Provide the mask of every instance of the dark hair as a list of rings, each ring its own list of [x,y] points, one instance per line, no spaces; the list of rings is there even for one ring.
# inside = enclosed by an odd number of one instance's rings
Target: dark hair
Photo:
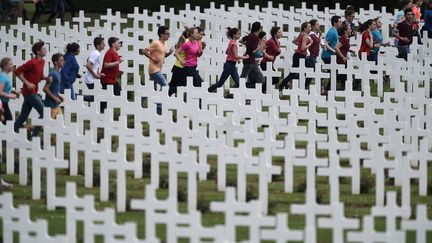
[[[105,38],[99,37],[95,37],[93,43],[95,47],[96,47],[102,43],[103,43],[104,39]]]
[[[169,28],[165,26],[160,26],[158,29],[157,33],[159,37],[160,38],[162,34],[164,34],[166,30],[169,30]]]
[[[309,21],[310,25],[313,26],[319,21],[317,19],[313,19]]]
[[[234,36],[235,35],[239,32],[239,29],[237,28],[232,28],[228,27],[227,30],[226,34],[229,39],[232,39]]]
[[[1,59],[0,64],[0,68],[3,70],[12,60],[12,59],[8,57],[4,57],[6,58]]]
[[[252,32],[256,32],[260,30],[261,29],[261,25],[260,22],[255,22],[252,24],[251,31]]]
[[[110,37],[108,40],[108,44],[110,48],[111,48],[113,44],[119,40],[119,38],[115,37]]]
[[[309,22],[305,22],[303,23],[302,23],[301,27],[301,31],[304,31],[307,27],[307,26],[311,24]]]
[[[344,13],[344,16],[347,17],[351,16],[351,15],[355,14],[355,13],[354,9],[346,9]]]
[[[379,17],[377,17],[372,20],[375,22],[376,22],[382,18]]]
[[[203,32],[204,30],[205,29],[199,26],[198,26],[195,28],[199,31],[197,32]]]
[[[405,9],[405,5],[406,6],[411,2],[413,1],[411,0],[404,0],[402,1],[402,5]]]
[[[276,26],[275,26],[271,28],[270,33],[273,38],[275,37],[277,33],[280,29],[280,27]]]
[[[32,50],[33,54],[36,55],[42,50],[42,47],[46,44],[42,41],[40,41],[36,42],[34,45],[33,43]]]
[[[338,27],[338,35],[341,36],[345,35],[345,33],[347,30],[349,26],[350,25],[344,25],[346,24],[342,25],[339,29]]]
[[[370,19],[360,25],[359,30],[361,32],[365,31],[365,30],[371,26],[374,21],[373,19]]]
[[[79,50],[80,46],[76,43],[75,42],[67,44],[66,49],[66,54],[75,53]]]
[[[57,53],[53,55],[52,56],[51,60],[53,64],[59,60],[63,55],[64,54],[58,53]]]
[[[405,15],[410,12],[413,12],[412,8],[406,8],[404,11],[404,15]]]
[[[260,33],[259,31],[258,38],[260,39],[264,38],[266,36],[266,32],[262,31]]]
[[[185,41],[189,36],[188,32],[188,28],[186,26],[185,29],[182,33],[182,34],[179,38],[177,44],[176,42],[175,48],[178,49]]]
[[[338,24],[339,19],[341,19],[341,17],[337,15],[336,15],[332,17],[331,20],[331,25],[334,26],[337,22]]]

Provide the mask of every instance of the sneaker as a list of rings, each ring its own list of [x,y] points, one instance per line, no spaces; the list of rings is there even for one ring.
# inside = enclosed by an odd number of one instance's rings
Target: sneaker
[[[5,180],[1,179],[1,184],[0,185],[2,188],[3,189],[9,189],[13,187],[13,185],[4,181]]]

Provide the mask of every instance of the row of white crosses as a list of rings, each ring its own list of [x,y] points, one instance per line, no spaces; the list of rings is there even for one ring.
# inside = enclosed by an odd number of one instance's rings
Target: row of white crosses
[[[0,217],[3,221],[3,233],[6,243],[17,231],[21,241],[44,242],[75,242],[77,238],[76,222],[84,221],[83,242],[93,242],[95,237],[101,234],[106,242],[157,242],[156,226],[163,223],[167,228],[166,236],[169,243],[185,237],[196,243],[210,238],[213,242],[236,241],[236,228],[242,225],[249,228],[248,241],[269,240],[283,242],[290,240],[316,242],[318,228],[332,228],[334,241],[342,241],[347,230],[347,240],[368,242],[377,237],[384,241],[403,241],[407,230],[416,230],[417,242],[422,242],[432,225],[426,214],[426,205],[417,205],[417,216],[412,220],[411,180],[418,180],[419,195],[427,196],[428,161],[430,161],[432,108],[429,95],[432,57],[431,40],[423,39],[424,46],[413,45],[408,62],[394,58],[397,50],[386,48],[377,65],[357,58],[349,61],[347,67],[318,63],[315,70],[305,67],[303,60],[299,68],[291,68],[291,56],[295,47],[290,43],[301,23],[317,17],[328,30],[330,17],[335,14],[344,15],[339,5],[319,11],[315,5],[312,9],[283,6],[273,7],[271,3],[265,8],[241,6],[236,1],[232,7],[210,5],[208,9],[186,7],[178,13],[162,6],[159,12],[136,9],[126,17],[110,10],[94,22],[82,12],[71,23],[41,28],[28,22],[1,28],[0,56],[10,56],[18,66],[29,58],[32,43],[39,38],[46,41],[50,54],[63,50],[66,43],[76,41],[82,46],[78,62],[84,64],[95,36],[118,36],[125,42],[120,52],[123,57],[122,96],[112,96],[112,90],[102,90],[98,82],[94,90],[88,91],[80,79],[76,84],[78,93],[95,95],[95,103],[84,102],[82,94],[74,102],[65,93],[64,114],[55,120],[49,119],[49,109],[44,110],[46,119],[39,120],[36,113],[32,112],[32,124],[44,126],[42,138],[27,139],[24,128],[15,135],[12,122],[0,127],[0,139],[6,146],[6,173],[19,173],[19,185],[32,185],[32,199],[45,197],[47,210],[66,209],[67,228],[65,235],[49,236],[45,220],[30,221],[29,207],[13,207],[13,195],[6,193],[1,196]],[[299,80],[294,80],[292,89],[282,91],[289,100],[281,99],[271,82],[267,82],[267,93],[261,93],[261,83],[254,89],[247,89],[242,78],[239,89],[229,89],[233,99],[224,98],[224,89],[208,94],[207,87],[216,81],[222,69],[227,41],[224,32],[227,26],[240,26],[243,33],[258,19],[268,31],[272,25],[285,26],[282,53],[276,64],[277,72],[269,68],[264,73],[267,80],[293,70],[300,73]],[[173,36],[169,42],[172,47],[184,26],[205,25],[207,47],[199,63],[200,73],[205,82],[201,88],[193,87],[190,79],[188,87],[179,87],[177,96],[168,97],[166,86],[160,92],[147,77],[148,60],[137,52],[155,38],[157,26],[168,23]],[[114,209],[95,211],[95,196],[76,197],[76,184],[56,185],[56,172],[66,169],[72,177],[83,173],[85,187],[93,187],[94,178],[99,178],[100,201],[115,200],[117,212],[124,212],[128,208],[143,211],[146,239],[137,239],[135,223],[116,225]],[[351,178],[351,194],[360,194],[360,168],[369,168],[375,176],[375,205],[370,214],[360,219],[344,217],[344,205],[340,200],[339,177]],[[286,194],[294,191],[294,166],[307,168],[305,204],[293,204],[285,213],[269,216],[268,187],[273,175],[283,174]],[[210,203],[210,211],[225,213],[225,224],[207,228],[202,226],[201,215],[197,208],[197,184],[207,178],[210,168],[207,158],[213,154],[217,157],[217,190],[225,192],[225,201]],[[145,187],[145,199],[127,198],[126,173],[132,172],[135,178],[143,178],[143,154],[150,154],[150,184]],[[386,40],[394,17],[383,9],[379,12],[372,7],[368,10],[360,9],[357,16],[360,21],[381,15],[384,24],[383,31]],[[187,173],[187,213],[178,213],[178,173]],[[317,204],[316,176],[329,177],[330,204]],[[168,163],[168,199],[158,200],[155,193],[160,181],[161,163]],[[246,201],[247,175],[256,175],[258,179],[258,200]],[[385,174],[393,178],[395,185],[401,187],[401,204],[397,205],[395,192],[385,190]],[[288,216],[292,214],[305,215],[305,229],[288,228]],[[237,188],[226,187],[227,165],[236,165]],[[345,91],[335,91],[336,71],[349,74]],[[374,232],[374,217],[386,217],[386,232]],[[331,78],[332,88],[327,97],[320,95],[321,81]],[[169,57],[162,71],[170,78],[174,58]],[[22,98],[10,103],[14,116],[19,112],[22,102]],[[389,75],[391,92],[383,91],[383,75]],[[361,79],[362,91],[352,91],[352,79]],[[116,179],[115,198],[109,198],[109,183]],[[316,80],[309,90],[303,89],[306,77]],[[134,145],[132,162],[126,159],[128,145]],[[273,165],[274,156],[283,157],[284,166]],[[66,196],[57,196],[57,186],[66,186]],[[377,85],[378,96],[371,96],[371,80]],[[317,158],[318,149],[328,151],[328,158]],[[107,102],[107,110],[100,114],[100,102]],[[307,141],[306,148],[295,148],[298,141]],[[112,150],[113,137],[118,138],[118,150]],[[341,167],[340,162],[347,158],[351,167]],[[156,114],[156,103],[162,104],[162,114]],[[327,134],[318,133],[317,128],[327,128]],[[148,125],[148,134],[143,134],[143,123]],[[258,156],[253,155],[254,148],[262,149]],[[395,225],[396,219],[402,219],[401,228]],[[129,117],[133,117],[133,127],[128,126]],[[55,135],[55,145],[51,146],[51,135]],[[46,183],[42,183],[43,171],[46,171]],[[79,153],[84,153],[84,161],[79,160]],[[308,121],[306,127],[298,123],[304,120]],[[339,138],[342,134],[348,139],[343,142]],[[281,118],[280,113],[288,113],[287,118]],[[164,144],[160,140],[160,133],[164,134]],[[115,178],[110,177],[110,171],[115,171]],[[116,109],[121,114],[114,119]],[[367,149],[363,151],[362,144],[367,144]],[[133,26],[124,27],[131,21]],[[275,139],[282,134],[283,140]],[[133,98],[128,101],[128,92]],[[180,138],[181,148],[176,142]]]

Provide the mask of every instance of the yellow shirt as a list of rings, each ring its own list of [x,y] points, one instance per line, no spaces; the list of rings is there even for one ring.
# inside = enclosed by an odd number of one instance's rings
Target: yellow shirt
[[[179,52],[178,59],[176,59],[176,61],[174,65],[180,68],[183,68],[183,66],[180,62],[179,60],[183,61],[185,58],[185,53],[183,52]],[[184,43],[183,44],[189,41],[189,39],[186,39]],[[180,48],[180,47],[181,46],[177,47]]]
[[[168,50],[167,44],[166,43],[162,43],[160,40],[156,40],[151,43],[147,48],[149,50],[150,54],[153,58],[157,59],[158,61],[157,63],[150,59],[149,60],[149,74],[153,74],[158,72],[161,71],[165,58],[165,56]]]

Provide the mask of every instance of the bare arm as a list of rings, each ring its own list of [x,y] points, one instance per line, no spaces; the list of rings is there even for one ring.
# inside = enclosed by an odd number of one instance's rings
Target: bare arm
[[[101,78],[101,75],[100,75],[94,71],[94,67],[92,63],[89,60],[86,65],[87,70],[91,73],[94,78],[99,79]]]
[[[310,43],[306,44],[308,41],[308,38],[310,38],[306,35],[305,35],[302,40],[301,45],[301,50],[304,51],[308,49],[313,43],[314,42],[309,42]]]
[[[185,61],[184,60],[180,60],[179,55],[181,51],[179,47],[175,52],[174,55],[179,62],[183,65],[185,64]]]
[[[19,76],[18,74],[18,78],[23,82],[26,87],[26,88],[31,89],[35,88],[36,87],[35,84],[31,83],[25,78],[23,73],[22,72]]]
[[[324,44],[327,49],[328,50],[333,51],[331,52],[335,53],[335,50],[330,46],[328,41],[324,41]]]
[[[373,48],[373,40],[370,33],[368,33],[370,36],[370,38],[365,40],[366,45],[370,47],[371,48]]]
[[[16,99],[17,97],[18,96],[14,93],[9,94],[5,92],[4,93],[4,88],[5,84],[4,83],[0,83],[0,97],[3,97],[11,99]]]
[[[142,54],[152,61],[156,63],[160,62],[159,61],[159,60],[151,55],[151,52],[148,47],[147,47],[143,49]]]
[[[346,57],[344,56],[343,55],[341,51],[340,50],[341,46],[342,48],[342,43],[340,42],[338,42],[335,48],[336,55],[340,57],[345,63],[346,61]]]

